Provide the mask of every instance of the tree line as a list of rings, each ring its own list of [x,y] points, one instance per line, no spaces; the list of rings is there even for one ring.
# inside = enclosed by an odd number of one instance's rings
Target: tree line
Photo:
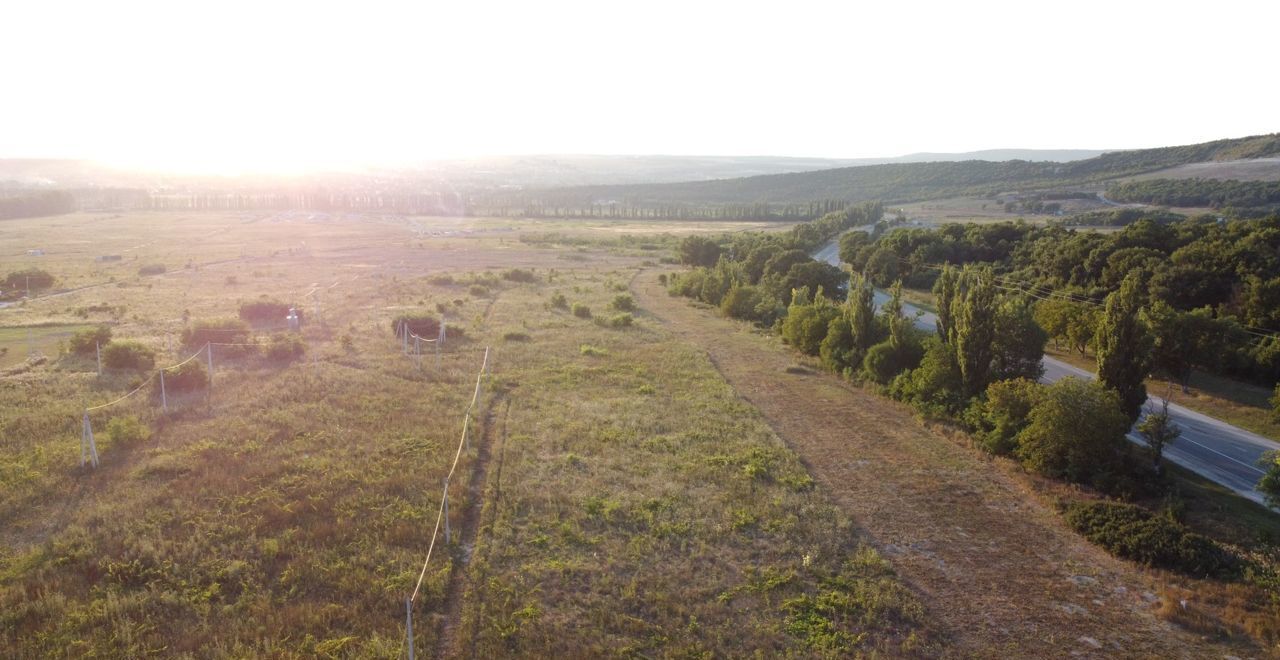
[[[1096,328],[1104,299],[1132,274],[1137,280],[1144,316],[1155,337],[1155,368],[1185,383],[1193,368],[1270,385],[1280,378],[1280,270],[1280,215],[1260,220],[1219,221],[1210,215],[1168,222],[1144,218],[1113,234],[1077,231],[1058,226],[1040,227],[1021,222],[943,225],[937,229],[894,229],[875,241],[851,232],[841,239],[841,258],[880,287],[901,279],[908,288],[930,289],[938,278],[940,264],[969,264],[989,266],[1003,287],[1019,290],[1036,299],[1035,316],[1054,342],[1085,353],[1096,348]]]
[[[1016,286],[999,270],[1024,254],[1044,256],[1042,239],[1077,240],[1074,233],[1027,240],[1037,229],[1021,223],[947,226],[933,233],[910,229],[887,230],[879,223],[880,232],[848,232],[840,241],[841,257],[855,267],[849,275],[807,256],[818,243],[796,240],[802,229],[780,236],[735,234],[720,241],[692,236],[681,245],[681,260],[693,269],[667,278],[668,291],[717,306],[723,315],[755,322],[779,333],[785,342],[850,380],[868,383],[930,417],[948,419],[966,428],[989,453],[1013,457],[1040,474],[1089,485],[1122,498],[1150,495],[1163,489],[1161,458],[1165,447],[1181,433],[1164,410],[1150,409],[1137,430],[1145,440],[1145,452],[1135,454],[1125,436],[1141,416],[1148,398],[1144,381],[1153,370],[1185,369],[1188,361],[1207,364],[1229,349],[1212,343],[1224,324],[1239,323],[1218,317],[1212,308],[1178,309],[1158,295],[1151,268],[1131,267],[1107,274],[1117,281],[1096,301],[1044,294],[1053,290]],[[1075,346],[1088,346],[1097,358],[1096,382],[1070,378],[1048,385],[1038,384],[1045,345],[1064,338]],[[938,318],[934,332],[921,331],[906,313],[903,288],[907,278],[918,288],[929,287],[935,298]],[[1184,229],[1197,237],[1182,245],[1167,243],[1171,253],[1220,231],[1230,238],[1262,232],[1270,238],[1267,226],[1235,227],[1195,223]],[[1086,241],[1114,241],[1117,252],[1139,238],[1179,228],[1148,226]],[[1280,504],[1280,461],[1259,486]],[[874,305],[877,285],[891,290],[883,305]],[[854,226],[833,217],[827,228]],[[939,255],[943,266],[925,268]],[[929,234],[943,237],[943,244],[923,237]]]
[[[1108,186],[1106,194],[1110,199],[1121,202],[1149,204],[1180,207],[1211,207],[1215,209],[1229,207],[1271,207],[1280,204],[1280,181],[1244,181],[1194,178],[1190,179],[1158,179],[1120,182]]]

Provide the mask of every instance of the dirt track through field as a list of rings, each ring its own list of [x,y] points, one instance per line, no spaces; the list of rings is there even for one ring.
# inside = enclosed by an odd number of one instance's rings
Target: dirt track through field
[[[656,316],[672,333],[706,350],[719,371],[742,397],[761,410],[774,430],[801,457],[817,482],[853,519],[917,594],[943,633],[947,649],[956,656],[1220,658],[1233,649],[1205,641],[1154,616],[1154,585],[1133,565],[1112,558],[1065,527],[1058,515],[1031,495],[1017,476],[918,422],[907,408],[817,371],[795,373],[795,355],[779,342],[691,304],[687,299],[670,297],[657,282],[657,272],[645,272],[632,285],[641,307]]]

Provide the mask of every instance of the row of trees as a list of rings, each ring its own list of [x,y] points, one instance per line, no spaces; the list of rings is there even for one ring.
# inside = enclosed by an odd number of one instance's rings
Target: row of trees
[[[1115,201],[1131,202],[1180,207],[1263,207],[1280,205],[1280,181],[1245,181],[1195,178],[1191,179],[1157,179],[1119,182],[1108,186],[1107,196]]]
[[[1220,222],[1208,216],[1167,223],[1144,218],[1112,234],[1069,230],[1062,227],[1039,227],[1020,222],[942,226],[936,230],[895,229],[874,242],[851,234],[842,239],[841,257],[881,287],[901,279],[910,288],[930,289],[939,275],[938,263],[989,265],[1003,286],[1018,289],[1043,301],[1036,315],[1052,338],[1083,351],[1094,347],[1095,323],[1104,297],[1131,275],[1137,277],[1142,304],[1156,337],[1157,366],[1184,381],[1192,366],[1268,384],[1280,377],[1280,303],[1280,215],[1264,219]]]

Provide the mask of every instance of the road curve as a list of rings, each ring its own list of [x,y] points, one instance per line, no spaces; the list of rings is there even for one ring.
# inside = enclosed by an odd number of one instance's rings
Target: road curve
[[[1182,430],[1181,436],[1164,450],[1164,457],[1170,461],[1230,488],[1242,496],[1259,503],[1264,503],[1264,497],[1255,488],[1264,471],[1256,465],[1263,453],[1280,449],[1280,444],[1267,438],[1170,402],[1168,415]],[[1042,364],[1045,372],[1040,381],[1051,383],[1070,376],[1086,379],[1093,379],[1095,374],[1045,355]],[[915,326],[931,332],[936,331],[937,315],[906,304],[906,313],[915,315]],[[832,241],[814,253],[815,258],[839,267],[838,242]],[[877,290],[874,297],[877,307],[889,299],[885,292]],[[1150,396],[1147,407],[1160,407],[1164,401],[1160,397]],[[1136,430],[1127,435],[1135,443],[1144,444]]]

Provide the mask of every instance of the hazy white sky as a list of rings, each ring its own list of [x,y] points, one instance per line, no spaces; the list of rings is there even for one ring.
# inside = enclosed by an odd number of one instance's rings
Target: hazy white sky
[[[0,157],[78,157],[206,171],[294,170],[314,166],[510,153],[755,154],[852,157],[991,148],[1121,148],[1168,145],[1280,131],[1280,57],[1275,49],[1280,2],[1150,2],[954,2],[889,1],[869,2],[527,1],[165,2],[40,0],[7,3],[0,11],[5,94],[0,99]]]

